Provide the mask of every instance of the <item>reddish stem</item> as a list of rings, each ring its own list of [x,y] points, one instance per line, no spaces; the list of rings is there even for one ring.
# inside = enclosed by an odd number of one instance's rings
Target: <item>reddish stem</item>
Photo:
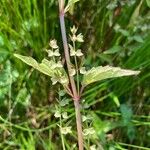
[[[82,125],[82,121],[81,117],[80,108],[79,100],[74,100],[74,104],[76,113],[76,120],[77,128],[78,138],[78,142],[79,150],[83,150],[83,146],[84,148],[83,144],[83,140]]]
[[[64,6],[63,2],[61,1],[63,0],[58,0],[61,2],[58,4],[63,5],[58,7],[60,8],[60,15],[60,17],[59,15],[60,19],[60,22],[62,37],[64,49],[65,57],[68,71],[69,75],[69,76],[71,87],[73,93],[73,97],[74,99],[78,99],[78,96],[75,83],[74,78],[71,76],[69,70],[70,72],[71,68],[70,63],[71,65],[69,51],[67,40],[66,33],[66,31],[64,17],[64,8],[61,6]]]
[[[79,103],[80,99],[80,95],[78,95],[76,85],[74,79],[70,74],[71,67],[70,64],[71,64],[70,59],[69,50],[67,41],[66,32],[64,17],[64,0],[59,0],[59,8],[60,16],[59,14],[60,19],[60,23],[62,36],[63,44],[64,48],[65,58],[67,66],[69,77],[71,87],[74,103],[76,115],[76,122],[77,126],[78,140],[79,150],[83,150],[84,149],[83,142],[82,125],[81,115],[80,110],[80,105]]]

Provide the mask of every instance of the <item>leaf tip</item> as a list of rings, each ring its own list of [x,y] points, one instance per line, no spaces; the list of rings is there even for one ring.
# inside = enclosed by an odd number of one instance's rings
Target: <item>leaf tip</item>
[[[17,57],[19,55],[15,53],[14,56]]]
[[[133,71],[135,72],[135,76],[136,75],[140,74],[141,71]]]

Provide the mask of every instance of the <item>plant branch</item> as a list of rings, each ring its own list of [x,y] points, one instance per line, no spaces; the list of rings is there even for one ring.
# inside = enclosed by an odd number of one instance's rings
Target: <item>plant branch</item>
[[[74,55],[75,65],[77,76],[77,80],[76,78],[77,82],[77,92],[79,96],[80,92],[79,94],[80,87],[79,82],[79,70],[77,61],[77,57],[75,56]],[[74,52],[76,48],[75,45],[75,41],[73,41],[73,46]]]
[[[79,78],[79,70],[77,61],[77,57],[75,56],[74,56],[75,61],[75,65],[77,76],[76,81],[77,79],[77,90],[78,96],[80,93],[79,94],[80,89]]]
[[[82,94],[85,87],[86,86],[82,85],[80,91],[80,98]]]

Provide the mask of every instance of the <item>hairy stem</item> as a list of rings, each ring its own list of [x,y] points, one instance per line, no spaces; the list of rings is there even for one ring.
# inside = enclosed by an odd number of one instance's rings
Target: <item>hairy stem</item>
[[[77,128],[78,138],[78,142],[79,150],[83,150],[83,146],[84,148],[83,143],[83,138],[82,127],[82,123],[80,110],[80,106],[79,101],[76,101],[75,99],[74,103],[76,114],[76,120]]]
[[[66,31],[64,17],[64,0],[60,0],[58,1],[59,3],[59,8],[60,16],[59,14],[60,19],[60,23],[62,36],[63,44],[64,48],[65,58],[67,66],[70,82],[72,92],[73,96],[74,103],[75,107],[76,117],[77,130],[78,136],[78,140],[79,150],[83,150],[83,139],[82,128],[82,124],[80,110],[80,105],[79,103],[80,99],[80,95],[78,95],[79,93],[77,91],[76,85],[74,79],[70,74],[71,67],[70,64],[71,64],[70,60],[70,56],[68,46],[66,34]]]
[[[79,98],[77,91],[74,79],[70,74],[71,67],[70,64],[71,64],[70,59],[69,50],[67,41],[66,32],[64,17],[64,4],[63,0],[59,0],[59,5],[60,17],[59,15],[60,19],[60,22],[62,37],[64,49],[65,57],[68,71],[69,75],[69,76],[71,87],[73,94],[73,99],[78,100],[78,96]]]

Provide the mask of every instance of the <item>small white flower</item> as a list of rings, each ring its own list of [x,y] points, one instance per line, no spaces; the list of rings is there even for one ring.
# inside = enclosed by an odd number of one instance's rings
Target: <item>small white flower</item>
[[[58,61],[58,62],[53,64],[51,67],[51,69],[60,68],[64,67],[63,66],[61,62],[62,61]]]
[[[55,51],[49,50],[47,50],[48,54],[48,57],[59,56],[60,56],[59,50],[57,48]]]
[[[83,122],[87,120],[87,117],[86,116],[82,116],[82,120]]]
[[[77,31],[77,29],[74,25],[72,28],[70,28],[72,34],[75,35]]]
[[[76,41],[80,42],[84,42],[83,37],[83,35],[81,33],[77,35],[73,34],[75,35],[69,35],[71,40],[71,41],[75,42]]]
[[[89,129],[85,129],[84,128],[83,133],[85,136],[94,134],[95,132],[96,131],[92,128],[87,128]]]
[[[60,118],[61,117],[61,113],[58,111],[56,111],[54,115],[56,119],[57,118]]]
[[[64,112],[62,115],[63,118],[66,119],[68,118],[67,112]]]
[[[59,49],[56,49],[54,52],[54,56],[60,56]]]
[[[69,43],[69,47],[72,52],[74,49],[72,45],[70,44]]]
[[[72,69],[69,70],[69,74],[70,76],[74,76],[76,74],[76,70],[72,68]]]
[[[82,33],[81,33],[76,36],[76,40],[79,42],[84,42]]]
[[[82,54],[81,49],[78,49],[76,52],[76,54],[78,57],[83,56],[83,52]]]
[[[77,57],[83,56],[83,52],[82,54],[81,49],[78,49],[76,52],[73,47],[69,44],[70,52],[70,56],[79,56]]]
[[[60,127],[61,131],[61,133],[67,135],[65,134],[72,133],[70,125],[69,127]]]
[[[55,53],[51,50],[47,50],[48,56],[49,57],[55,56],[53,54]]]
[[[69,104],[69,99],[65,98],[64,99],[60,101],[60,105],[63,107]]]
[[[74,50],[70,50],[70,56],[76,56],[76,51]]]
[[[92,145],[91,147],[90,145],[90,150],[96,150],[96,145]]]
[[[52,84],[53,85],[54,85],[58,82],[58,78],[54,77],[51,78]]]
[[[120,25],[118,24],[117,23],[114,27],[114,30],[117,31],[120,29]]]
[[[77,35],[72,35],[71,37],[70,35],[71,41],[75,42],[77,37],[75,36]]]
[[[83,114],[82,119],[83,122],[89,120],[91,123],[92,119],[92,116],[90,115],[84,116]]]
[[[81,67],[80,70],[81,75],[82,74],[86,74],[87,71],[86,71],[85,67]]]
[[[58,49],[57,41],[54,39],[52,40],[51,40],[49,44],[51,48],[56,49]]]
[[[68,78],[65,76],[63,76],[61,77],[59,82],[64,85],[64,84],[68,84]]]
[[[77,146],[77,144],[73,144],[72,146],[72,150],[74,150]]]

